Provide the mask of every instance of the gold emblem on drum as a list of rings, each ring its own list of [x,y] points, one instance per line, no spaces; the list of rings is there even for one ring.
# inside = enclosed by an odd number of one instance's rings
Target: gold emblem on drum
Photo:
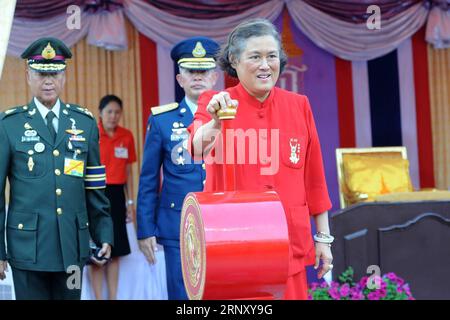
[[[201,246],[198,231],[196,227],[195,220],[193,214],[189,214],[186,220],[185,227],[184,239],[185,245],[184,247],[190,284],[194,287],[197,286],[201,276]]]

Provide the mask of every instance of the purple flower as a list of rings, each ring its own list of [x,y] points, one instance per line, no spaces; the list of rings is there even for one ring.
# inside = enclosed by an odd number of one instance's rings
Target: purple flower
[[[359,283],[360,287],[362,288],[366,287],[367,282],[368,278],[366,275],[365,277],[361,278],[361,279]]]
[[[389,280],[394,281],[397,279],[397,275],[396,277],[395,273],[391,272],[389,273],[387,273],[386,276]]]
[[[364,288],[365,287],[361,287],[359,283],[356,283],[354,287],[352,287],[358,291],[362,291]]]
[[[328,291],[328,292],[333,299],[336,300],[340,300],[340,296],[338,288],[330,288]]]
[[[330,287],[334,288],[338,288],[339,287],[339,283],[335,281],[332,281]]]
[[[363,300],[364,298],[364,297],[361,291],[356,287],[354,287],[350,289],[350,292],[351,300]]]
[[[411,296],[411,294],[410,290],[409,285],[408,286],[407,284],[403,286],[404,289],[406,294],[409,296]]]
[[[364,296],[362,294],[358,294],[353,296],[352,295],[351,300],[364,300]]]
[[[311,283],[308,293],[308,299],[328,299],[339,300],[343,299],[360,300],[373,300],[388,299],[392,298],[397,299],[401,299],[416,300],[412,297],[409,285],[401,278],[391,271],[390,273],[384,274],[382,277],[374,275],[362,278],[352,286],[349,282],[332,281],[329,285],[326,281]]]
[[[380,298],[379,294],[375,291],[374,292],[370,292],[367,297],[368,297],[369,300],[379,300]]]
[[[349,284],[345,284],[341,287],[340,292],[341,296],[343,297],[347,297],[350,293],[350,289]]]

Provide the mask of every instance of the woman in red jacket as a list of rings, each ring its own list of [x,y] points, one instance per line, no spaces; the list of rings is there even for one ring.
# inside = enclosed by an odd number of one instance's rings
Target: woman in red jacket
[[[217,137],[222,125],[216,111],[232,106],[238,108],[235,119],[231,120],[228,127],[234,130],[233,135],[239,139],[241,134],[250,141],[255,134],[257,138],[247,144],[234,143],[234,150],[225,150],[222,159],[234,159],[236,190],[275,190],[281,199],[287,218],[290,242],[290,255],[288,279],[285,299],[307,299],[307,286],[305,266],[314,264],[316,269],[320,266],[319,279],[332,268],[332,256],[330,247],[333,240],[329,230],[328,211],[331,207],[324,174],[320,144],[309,102],[307,97],[275,87],[277,80],[287,61],[280,39],[280,35],[268,20],[257,19],[240,24],[230,34],[226,45],[219,58],[221,66],[230,76],[239,78],[240,83],[236,86],[219,93],[209,91],[200,96],[198,110],[190,129],[194,157],[203,157],[208,164],[205,191],[224,191],[224,166],[217,160],[207,161],[221,152],[215,152]],[[318,232],[314,236],[315,246],[311,232],[310,216],[314,216]],[[229,152],[235,152],[230,157]]]

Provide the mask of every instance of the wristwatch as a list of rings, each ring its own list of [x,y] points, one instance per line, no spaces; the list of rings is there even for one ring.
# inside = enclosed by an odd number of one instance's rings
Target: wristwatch
[[[127,199],[126,205],[129,206],[134,204],[134,201],[130,199],[128,201]]]

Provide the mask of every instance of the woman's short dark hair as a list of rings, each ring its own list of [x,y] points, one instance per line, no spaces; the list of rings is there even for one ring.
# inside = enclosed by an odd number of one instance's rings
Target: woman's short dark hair
[[[101,99],[99,105],[99,111],[101,112],[108,104],[112,102],[116,102],[120,107],[120,109],[123,109],[122,100],[118,97],[115,95],[109,94],[111,95],[106,95],[102,98]]]
[[[287,57],[283,48],[280,35],[274,25],[268,20],[259,18],[247,21],[240,24],[230,33],[226,44],[222,49],[218,57],[218,62],[222,70],[223,70],[231,76],[237,78],[237,72],[232,66],[233,61],[231,60],[239,59],[246,46],[246,42],[250,37],[271,36],[276,40],[279,45],[280,71],[280,75],[284,68],[287,62]]]

